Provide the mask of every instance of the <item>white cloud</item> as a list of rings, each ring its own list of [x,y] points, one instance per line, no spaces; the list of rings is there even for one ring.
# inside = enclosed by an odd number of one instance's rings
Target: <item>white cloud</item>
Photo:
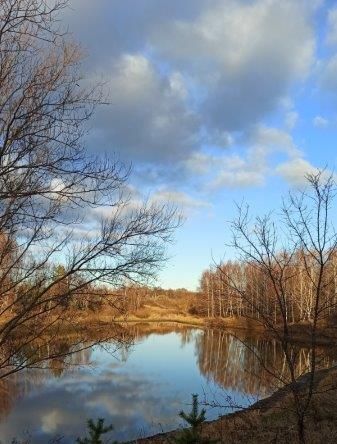
[[[287,130],[292,130],[296,125],[298,121],[299,117],[298,113],[294,111],[291,111],[287,113],[285,117],[285,126]]]
[[[321,87],[326,91],[333,95],[337,95],[337,54],[336,54],[322,63],[320,83]]]
[[[107,84],[109,88],[110,104],[99,111],[96,116],[91,145],[103,150],[111,149],[119,151],[123,158],[140,161],[173,162],[187,156],[195,147],[199,125],[196,115],[188,109],[185,99],[187,93],[183,77],[180,73],[175,72],[168,77],[162,76],[151,62],[144,56],[140,54],[125,54],[113,62],[107,76]]]
[[[268,176],[276,173],[280,174],[278,165],[279,161],[274,159],[276,154],[286,156],[288,162],[296,161],[303,155],[294,142],[292,136],[285,131],[276,128],[259,125],[255,127],[245,142],[246,146],[245,154],[240,155],[229,155],[217,157],[212,155],[208,161],[212,166],[216,177],[210,181],[209,189],[212,190],[228,187],[241,187],[262,186],[265,182]]]
[[[225,130],[243,129],[277,107],[282,97],[286,96],[288,88],[293,81],[306,75],[313,61],[315,43],[310,20],[311,9],[301,1],[287,0],[258,0],[254,2],[228,1],[210,2],[207,8],[203,9],[194,21],[179,20],[162,24],[154,33],[152,40],[154,51],[189,73],[205,92],[203,107],[203,116],[209,127]]]
[[[337,7],[335,7],[330,9],[328,13],[327,28],[327,43],[331,45],[336,45],[337,43]]]
[[[41,428],[43,432],[53,434],[51,433],[55,433],[58,429],[59,425],[64,423],[64,419],[63,414],[60,410],[54,409],[52,410],[47,412],[41,416]]]
[[[314,173],[315,175],[319,170],[303,158],[295,158],[281,164],[276,168],[276,173],[282,177],[288,182],[292,185],[300,186],[306,183],[305,176],[308,174]]]
[[[172,93],[176,95],[177,97],[181,97],[181,99],[186,99],[188,95],[187,86],[186,88],[186,83],[181,73],[177,72],[173,72],[170,76],[169,78],[169,82]]]
[[[294,142],[292,136],[287,132],[276,128],[259,125],[254,130],[251,135],[250,142],[254,148],[255,152],[261,152],[267,154],[273,152],[283,152],[292,157],[299,155],[299,150]]]
[[[213,145],[222,148],[227,148],[234,144],[234,138],[230,132],[228,131],[216,129],[215,128],[210,132],[208,132],[203,141],[205,144],[209,145]]]
[[[216,179],[212,182],[210,188],[213,189],[217,189],[227,187],[233,188],[242,187],[246,187],[259,186],[263,185],[265,181],[265,177],[263,173],[259,172],[246,170],[246,171],[243,170],[235,171],[224,171],[220,172]]]
[[[313,65],[315,53],[315,39],[312,16],[320,5],[320,0],[256,0],[252,1],[232,0],[157,0],[101,0],[94,8],[89,0],[72,0],[75,13],[71,19],[79,36],[88,45],[94,61],[88,72],[103,72],[110,90],[111,104],[97,114],[90,145],[97,149],[119,151],[121,156],[134,162],[138,183],[162,187],[159,196],[188,202],[187,195],[177,195],[179,185],[194,182],[203,190],[202,181],[210,183],[213,188],[244,186],[259,186],[272,174],[279,163],[303,160],[303,156],[288,132],[295,127],[299,118],[290,95],[293,85],[305,79]],[[284,130],[262,126],[263,118],[278,110],[284,115]],[[337,61],[336,68],[331,65],[326,71],[325,82],[337,90]],[[88,36],[87,29],[97,29],[97,34]],[[169,187],[174,187],[176,191],[169,191]]]
[[[313,123],[314,127],[320,128],[324,128],[328,126],[329,124],[329,120],[319,115],[318,115],[313,118]]]
[[[156,203],[170,203],[180,208],[185,211],[193,210],[201,208],[205,208],[210,207],[210,203],[197,199],[196,199],[184,192],[173,190],[167,188],[163,188],[154,193],[151,197],[151,202]]]
[[[211,156],[208,155],[203,153],[195,152],[191,154],[191,155],[183,164],[184,166],[190,173],[203,175],[208,173],[212,167],[213,163]]]
[[[214,156],[212,158],[213,169],[215,177],[211,179],[208,188],[210,191],[225,188],[239,188],[257,186],[262,186],[265,182],[268,169],[267,162],[267,151],[260,148],[261,147],[251,147],[247,150],[246,155],[241,156],[236,154],[218,157]]]
[[[51,180],[50,187],[51,192],[55,192],[60,191],[63,189],[64,189],[65,185],[62,179],[60,178],[55,178]]]
[[[206,192],[228,187],[232,188],[237,187],[258,186],[264,184],[264,173],[263,175],[264,166],[261,162],[259,166],[253,161],[253,155],[248,158],[244,158],[237,154],[227,155],[214,155],[202,153],[194,153],[184,164],[185,168],[193,175],[203,175],[208,183],[206,187]]]
[[[258,0],[246,2],[239,0],[179,0],[114,0],[102,0],[93,6],[90,0],[71,0],[72,10],[66,15],[70,28],[88,49],[90,57],[86,65],[89,73],[102,73],[110,87],[112,104],[97,114],[94,124],[94,136],[89,143],[95,149],[119,151],[122,158],[151,163],[172,163],[188,158],[204,144],[227,147],[233,144],[233,131],[245,131],[273,111],[288,97],[290,88],[296,81],[305,77],[312,64],[315,46],[311,17],[318,1],[290,0]],[[287,129],[295,124],[296,116],[289,113]],[[96,31],[89,35],[87,29]]]

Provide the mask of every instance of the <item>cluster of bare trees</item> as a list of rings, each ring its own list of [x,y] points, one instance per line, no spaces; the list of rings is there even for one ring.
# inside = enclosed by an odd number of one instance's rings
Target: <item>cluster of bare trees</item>
[[[330,214],[334,208],[334,201],[336,185],[333,177],[323,171],[307,177],[307,183],[304,189],[289,195],[289,199],[285,201],[277,217],[278,223],[273,220],[272,215],[251,219],[248,206],[238,208],[238,216],[231,224],[233,241],[231,245],[238,254],[237,259],[216,264],[202,274],[200,285],[208,317],[244,316],[254,318],[268,324],[305,322],[313,324],[319,320],[333,316],[337,310],[337,237],[332,222]]]
[[[270,331],[279,342],[287,368],[286,374],[265,366],[280,385],[288,385],[292,395],[294,410],[297,420],[299,442],[306,443],[305,422],[315,390],[315,378],[320,362],[318,351],[319,339],[326,334],[325,325],[335,326],[334,315],[336,311],[336,292],[337,234],[333,224],[333,218],[336,208],[335,198],[337,189],[334,175],[323,170],[307,176],[306,185],[301,189],[289,194],[278,213],[252,219],[248,206],[239,206],[237,218],[231,223],[232,237],[231,245],[237,253],[237,261],[219,264],[203,275],[202,284],[209,316],[241,315],[254,318]],[[305,321],[304,339],[309,347],[308,361],[302,373],[308,373],[307,382],[303,389],[297,380],[299,376],[297,371],[300,355],[294,344],[296,337],[296,330],[290,324]],[[255,349],[250,349],[251,353],[256,353]],[[330,341],[335,340],[330,335]]]
[[[188,290],[184,288],[176,289],[165,289],[158,287],[152,287],[134,284],[132,285],[126,285],[113,292],[108,299],[111,304],[119,307],[118,310],[126,315],[134,313],[147,306],[151,311],[151,307],[156,307],[169,310],[175,310],[184,314],[193,311],[197,301],[197,293]]]
[[[212,267],[203,273],[200,284],[205,306],[205,314],[209,317],[231,317],[240,316],[258,319],[265,317],[273,319],[275,324],[281,320],[281,307],[278,301],[273,280],[263,265],[254,261],[228,261]],[[274,262],[270,264],[272,276],[278,272],[277,268],[280,261],[285,262],[282,268],[284,297],[284,312],[289,323],[308,322],[314,320],[315,304],[315,278],[319,272],[319,265],[310,252],[299,249],[288,257],[286,252],[278,253]],[[337,312],[337,252],[333,252],[325,269],[322,285],[324,289],[321,296],[320,305],[321,317],[333,317]]]
[[[117,160],[90,154],[84,146],[85,124],[102,98],[98,87],[84,87],[80,71],[81,51],[60,28],[59,16],[67,5],[67,0],[0,0],[0,378],[36,363],[35,356],[27,357],[19,352],[29,344],[46,336],[46,330],[65,316],[71,298],[79,299],[98,284],[114,288],[128,281],[145,281],[154,276],[156,270],[163,260],[165,244],[180,221],[174,208],[146,203],[136,206],[131,200],[127,185],[130,170]],[[62,269],[55,273],[56,263],[63,263]],[[8,343],[16,344],[8,349]]]

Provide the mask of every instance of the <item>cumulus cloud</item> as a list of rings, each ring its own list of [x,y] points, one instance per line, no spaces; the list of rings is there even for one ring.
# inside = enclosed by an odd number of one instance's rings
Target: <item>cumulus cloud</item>
[[[72,9],[67,16],[69,27],[88,50],[89,57],[85,67],[93,80],[102,75],[108,90],[110,104],[100,110],[96,116],[88,145],[95,150],[119,152],[122,159],[132,160],[134,166],[136,181],[141,187],[151,185],[158,197],[181,202],[187,207],[199,207],[198,199],[191,198],[189,188],[197,186],[199,190],[262,185],[280,162],[290,162],[304,157],[288,133],[296,126],[299,117],[290,98],[292,85],[305,79],[313,65],[315,49],[315,40],[312,17],[321,0],[256,0],[247,2],[240,0],[143,0],[102,0],[98,3],[87,0],[71,0]],[[284,131],[262,125],[263,119],[280,110],[284,117]],[[324,82],[334,88],[337,70],[332,63],[326,68]],[[331,31],[334,23],[332,11],[329,20]],[[88,33],[88,29],[95,29],[94,33]]]
[[[220,172],[216,178],[211,184],[211,189],[216,189],[228,187],[233,188],[241,187],[245,187],[260,186],[264,184],[265,178],[263,173],[258,171],[249,170],[247,166],[247,169],[231,169],[225,170]]]
[[[328,126],[329,124],[329,120],[319,115],[318,115],[314,117],[312,122],[314,127],[319,128],[324,128]]]
[[[315,43],[310,19],[317,2],[298,0],[257,0],[253,2],[243,2],[239,0],[173,0],[168,4],[166,0],[124,0],[93,2],[86,0],[71,0],[72,9],[67,16],[69,26],[88,49],[90,56],[85,68],[92,73],[103,73],[110,90],[111,104],[99,112],[94,123],[94,134],[89,146],[99,149],[118,151],[123,157],[137,162],[168,163],[187,158],[205,143],[223,147],[232,146],[232,131],[244,131],[279,106],[293,82],[304,77],[311,66]],[[295,123],[295,115],[287,117],[290,125]],[[88,33],[88,29],[95,29],[95,33]]]
[[[335,6],[328,10],[327,16],[326,31],[326,43],[335,50],[331,55],[327,57],[322,59],[319,64],[319,83],[322,90],[327,92],[336,98],[337,94],[337,53],[335,52],[337,47],[337,7]]]
[[[285,125],[286,129],[291,130],[295,127],[297,123],[299,118],[299,114],[295,111],[288,111],[285,117]]]
[[[318,84],[322,92],[328,93],[335,102],[337,98],[337,55],[336,51],[337,47],[337,7],[335,6],[328,10],[326,28],[326,37],[325,42],[330,46],[328,55],[322,58],[317,64],[318,80]]]
[[[328,17],[327,26],[328,26],[327,33],[327,43],[332,45],[336,45],[337,43],[337,7],[335,7],[330,9],[328,13]]]
[[[254,154],[251,150],[251,155],[244,157],[237,154],[220,154],[216,155],[201,153],[194,154],[183,164],[187,171],[194,175],[205,176],[207,182],[206,191],[212,191],[223,188],[256,186],[264,184],[264,169],[265,165],[260,162],[255,162],[254,158]]]
[[[184,156],[193,149],[198,128],[197,118],[193,112],[188,109],[185,103],[186,91],[183,77],[177,71],[166,77],[162,77],[151,62],[144,56],[140,54],[126,54],[113,62],[106,80],[109,88],[109,104],[97,113],[92,134],[91,144],[98,149],[105,150],[109,147],[120,152],[123,157],[134,160],[151,161],[175,161]]]
[[[307,174],[312,174],[318,173],[319,170],[308,162],[308,161],[302,158],[295,158],[279,165],[276,169],[276,172],[288,182],[293,185],[298,186],[305,184],[305,178]]]
[[[337,92],[337,54],[322,62],[321,76],[320,81],[320,86],[326,91],[335,96]]]
[[[283,152],[292,157],[299,155],[299,150],[294,142],[293,138],[291,136],[288,132],[273,127],[269,127],[262,125],[260,125],[255,128],[251,134],[249,142],[251,143],[254,148],[254,155],[255,157],[257,152],[261,152],[261,154],[265,155],[272,152]]]
[[[181,20],[193,20],[199,14],[202,9],[215,0],[169,0],[117,0],[101,0],[97,1],[87,0],[70,0],[70,8],[66,10],[64,20],[73,34],[83,45],[89,56],[87,68],[94,71],[98,71],[102,68],[108,67],[109,63],[108,55],[116,57],[126,53],[136,53],[147,48],[149,35],[154,26],[168,21]]]
[[[161,25],[154,34],[153,41],[154,50],[192,75],[205,94],[202,112],[203,118],[211,128],[230,130],[244,129],[248,125],[256,121],[275,108],[293,81],[306,75],[313,59],[314,39],[309,20],[309,9],[300,1],[259,0],[254,2],[220,1],[210,3],[194,21],[178,20]]]
[[[208,156],[208,163],[212,166],[211,173],[208,177],[208,181],[206,187],[206,191],[211,192],[225,188],[241,188],[264,185],[266,173],[266,156],[262,156],[253,149],[249,149],[247,155],[240,155],[236,154],[215,156],[217,155],[212,155]]]
[[[171,203],[175,205],[185,211],[188,211],[192,209],[197,209],[209,207],[210,205],[209,203],[198,199],[196,199],[187,194],[187,193],[175,190],[171,190],[167,188],[157,190],[151,197],[151,201],[155,203]]]
[[[207,161],[212,163],[213,171],[217,171],[216,175],[210,182],[209,188],[212,190],[227,187],[243,187],[260,186],[264,184],[268,176],[274,173],[276,168],[278,175],[279,173],[277,167],[279,160],[273,160],[278,155],[285,156],[288,162],[301,157],[302,153],[294,142],[290,134],[285,131],[276,128],[259,125],[254,128],[247,139],[244,141],[246,148],[245,153],[241,155],[227,155],[219,157],[211,156]]]
[[[213,163],[212,158],[208,154],[199,152],[196,152],[191,154],[191,156],[187,159],[186,160],[183,165],[187,171],[193,174],[198,174],[203,175],[208,173],[212,167]]]

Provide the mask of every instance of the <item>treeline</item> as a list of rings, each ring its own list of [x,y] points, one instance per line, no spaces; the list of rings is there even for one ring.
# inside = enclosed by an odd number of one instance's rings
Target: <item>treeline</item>
[[[102,298],[111,292],[105,286],[94,283],[90,283],[80,272],[69,274],[63,265],[47,266],[32,275],[29,279],[25,279],[22,283],[18,284],[20,268],[14,271],[7,268],[2,260],[2,266],[0,270],[0,279],[3,284],[2,289],[2,296],[0,300],[0,312],[2,316],[11,317],[26,311],[32,314],[46,315],[50,316],[51,311],[55,316],[70,309],[81,310],[94,310],[99,309],[102,305]]]
[[[167,314],[173,314],[174,312],[182,314],[196,314],[196,306],[200,298],[198,293],[190,291],[184,288],[176,289],[164,289],[160,287],[153,287],[138,285],[126,285],[121,287],[110,294],[110,304],[112,299],[114,300],[114,306],[117,307],[120,313],[142,315],[149,314],[151,310],[159,309],[167,311]]]
[[[283,314],[290,323],[313,320],[315,310],[319,310],[320,318],[335,316],[337,309],[337,252],[331,253],[325,265],[323,272],[314,255],[300,251],[291,255],[284,252],[269,262],[268,267],[258,261],[228,261],[212,267],[203,273],[200,281],[201,303],[205,316],[212,318],[220,318],[240,316],[263,320],[267,319],[277,324]],[[317,300],[317,282],[318,278],[322,282],[319,300]]]
[[[197,299],[196,293],[183,289],[166,289],[133,283],[127,280],[121,280],[114,286],[88,279],[88,275],[80,271],[69,271],[69,267],[60,263],[54,265],[46,264],[37,270],[31,265],[33,272],[28,279],[21,279],[20,275],[24,273],[26,264],[21,264],[17,258],[19,249],[15,241],[0,233],[0,284],[1,282],[0,314],[7,319],[12,318],[27,312],[33,315],[32,319],[36,322],[35,315],[39,315],[39,321],[43,323],[45,318],[57,317],[77,311],[84,312],[108,312],[113,315],[124,316],[138,312],[148,307],[156,307],[160,309],[174,310],[181,313],[195,313],[195,307]],[[17,262],[16,268],[12,267],[13,262]]]

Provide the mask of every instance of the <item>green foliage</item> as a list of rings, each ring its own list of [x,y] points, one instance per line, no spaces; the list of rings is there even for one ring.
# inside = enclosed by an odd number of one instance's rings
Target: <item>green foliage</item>
[[[199,408],[198,395],[193,393],[192,398],[192,407],[191,412],[187,414],[183,411],[180,412],[179,415],[183,420],[187,422],[190,428],[185,429],[180,433],[178,437],[174,438],[174,444],[209,444],[213,442],[208,439],[201,436],[201,428],[202,424],[206,419],[205,415],[206,413],[205,409],[202,409],[199,413]]]
[[[87,425],[89,433],[89,439],[88,437],[82,438],[84,439],[79,438],[75,441],[79,444],[104,444],[102,440],[102,435],[103,435],[113,430],[113,426],[112,425],[106,426],[104,426],[104,419],[100,418],[99,418],[96,423],[91,419],[87,420]],[[116,442],[113,443],[116,444]]]
[[[187,422],[192,428],[196,428],[206,420],[205,413],[206,415],[206,410],[204,409],[203,408],[199,414],[199,410],[198,395],[193,393],[192,398],[192,408],[191,413],[187,414],[183,411],[179,412],[179,416]]]

